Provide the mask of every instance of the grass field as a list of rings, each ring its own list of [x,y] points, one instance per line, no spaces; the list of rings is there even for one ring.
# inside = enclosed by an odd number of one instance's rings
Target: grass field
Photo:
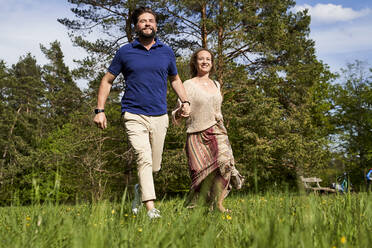
[[[23,207],[6,207],[0,208],[0,247],[8,248],[13,247],[87,247],[91,248],[96,247],[263,247],[371,247],[372,241],[372,195],[363,194],[337,195],[316,195],[282,194],[269,193],[264,195],[233,195],[228,197],[225,202],[226,207],[233,209],[232,213],[224,214],[209,211],[205,208],[191,209],[183,208],[183,198],[166,199],[157,202],[163,217],[152,221],[148,219],[144,210],[137,216],[133,216],[130,211],[130,200],[124,200],[118,203],[104,202],[86,205],[56,205],[48,204]]]

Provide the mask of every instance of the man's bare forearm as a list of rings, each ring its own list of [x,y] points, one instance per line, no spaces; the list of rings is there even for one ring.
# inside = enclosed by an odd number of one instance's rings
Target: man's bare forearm
[[[102,79],[100,85],[98,93],[97,106],[98,109],[104,109],[105,104],[111,89],[113,81],[114,81],[115,77],[114,75],[108,72],[107,72]]]
[[[171,80],[171,84],[173,89],[176,93],[178,96],[178,97],[182,103],[181,108],[182,113],[181,114],[182,117],[188,117],[190,113],[190,104],[191,104],[188,99],[186,91],[182,82],[178,75],[177,75],[170,78]]]
[[[171,78],[171,85],[173,89],[176,93],[179,99],[183,102],[188,100],[186,92],[182,82],[178,75],[177,75]]]

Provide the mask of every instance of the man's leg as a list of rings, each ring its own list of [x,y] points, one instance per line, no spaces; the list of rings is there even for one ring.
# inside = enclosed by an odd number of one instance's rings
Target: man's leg
[[[146,203],[147,210],[151,210],[154,206],[153,202],[156,198],[152,172],[152,155],[150,142],[149,121],[147,116],[133,114],[126,112],[124,116],[124,122],[128,137],[136,155],[136,159],[137,163],[138,171],[139,182],[141,186],[141,194],[142,192],[141,200]],[[151,204],[147,204],[148,201]]]
[[[167,130],[169,123],[169,119],[167,114],[161,116],[151,117],[150,134],[150,141],[152,152],[152,157],[153,165],[152,163],[153,172],[157,172],[160,170],[161,166],[162,156],[165,138]]]
[[[153,172],[157,172],[159,171],[161,167],[162,155],[165,137],[169,123],[168,115],[164,114],[166,115],[159,116],[155,116],[149,117],[150,119],[150,140],[152,155],[152,170]],[[154,206],[154,201],[146,201],[145,204],[147,209],[150,210],[155,207]]]

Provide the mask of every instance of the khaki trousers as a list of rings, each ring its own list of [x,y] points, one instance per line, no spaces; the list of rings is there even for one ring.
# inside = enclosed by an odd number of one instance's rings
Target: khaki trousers
[[[156,199],[153,177],[153,172],[159,171],[161,167],[162,154],[166,132],[169,124],[168,114],[157,116],[149,116],[125,112],[123,118],[124,124],[128,137],[129,141],[135,152],[138,171],[139,182],[141,187],[142,196],[141,197],[143,202]]]

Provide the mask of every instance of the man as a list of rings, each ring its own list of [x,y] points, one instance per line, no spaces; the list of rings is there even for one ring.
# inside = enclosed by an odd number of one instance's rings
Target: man
[[[141,201],[145,204],[148,216],[152,218],[161,217],[159,211],[155,208],[154,201],[156,199],[153,178],[153,172],[160,171],[164,141],[169,121],[167,111],[166,95],[167,91],[167,78],[169,77],[172,87],[183,103],[182,113],[186,118],[189,114],[190,109],[185,90],[177,72],[174,53],[171,49],[156,38],[157,27],[156,14],[149,8],[140,7],[133,12],[132,19],[138,37],[131,43],[125,45],[118,50],[107,72],[102,79],[99,89],[97,107],[94,121],[102,130],[108,126],[104,110],[104,106],[114,80],[121,72],[124,76],[126,83],[125,92],[121,102],[124,125],[130,142],[135,151],[138,171],[139,183],[141,190]],[[132,210],[136,213],[138,208],[132,204]]]

